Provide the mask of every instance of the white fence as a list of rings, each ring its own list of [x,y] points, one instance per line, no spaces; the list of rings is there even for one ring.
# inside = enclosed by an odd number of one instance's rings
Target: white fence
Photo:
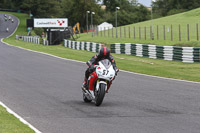
[[[22,40],[26,42],[30,42],[38,44],[40,44],[40,37],[38,36],[24,36],[16,35],[16,40]]]
[[[26,36],[16,35],[16,40],[22,40],[26,42],[37,43],[35,44],[40,44],[40,37],[38,36]],[[42,44],[44,45],[48,45],[49,44],[47,39],[42,39]]]

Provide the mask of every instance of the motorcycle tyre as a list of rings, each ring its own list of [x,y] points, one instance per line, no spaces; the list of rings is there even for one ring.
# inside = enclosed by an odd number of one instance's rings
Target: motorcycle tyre
[[[95,104],[96,106],[100,106],[102,103],[105,95],[105,91],[106,85],[104,84],[100,84],[100,86],[96,96]]]
[[[89,103],[93,100],[89,100],[85,95],[86,94],[83,94],[83,98],[84,102]]]

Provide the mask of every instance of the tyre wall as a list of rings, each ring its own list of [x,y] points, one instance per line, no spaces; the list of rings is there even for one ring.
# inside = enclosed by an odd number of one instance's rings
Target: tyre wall
[[[72,41],[70,40],[64,40],[64,46],[70,48],[78,50],[83,50],[95,52],[99,52],[99,49],[103,47],[104,45],[99,43],[87,42]]]
[[[132,55],[136,56],[145,57],[156,59],[160,59],[172,61],[173,60],[189,63],[200,62],[200,47],[185,47],[169,46],[165,46],[149,45],[141,44],[123,43],[114,43],[116,44],[111,44],[111,53],[124,54]]]

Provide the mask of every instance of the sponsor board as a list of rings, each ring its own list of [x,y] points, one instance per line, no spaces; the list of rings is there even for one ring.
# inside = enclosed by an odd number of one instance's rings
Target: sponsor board
[[[34,19],[34,27],[68,27],[68,19],[66,18],[36,18],[38,19]]]

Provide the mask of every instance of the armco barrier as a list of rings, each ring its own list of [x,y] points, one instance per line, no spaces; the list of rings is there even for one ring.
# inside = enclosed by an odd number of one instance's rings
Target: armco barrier
[[[196,62],[200,62],[200,47],[186,47],[168,46],[161,46],[153,45],[139,44],[123,43],[125,44],[118,43],[114,43],[116,44],[111,44],[111,53],[124,54],[133,55],[142,57],[146,57],[156,59],[162,59],[171,61],[174,60],[190,63]]]
[[[40,44],[40,37],[36,36],[24,36],[16,35],[16,40],[22,40],[28,42],[37,43],[35,44]]]
[[[48,47],[48,43],[49,44],[47,39],[42,39],[43,41],[43,45],[47,45]]]
[[[85,50],[94,52],[98,52],[101,47],[103,47],[103,44],[90,42],[84,42],[74,41],[68,40],[64,40],[64,46],[70,48],[78,50]]]

